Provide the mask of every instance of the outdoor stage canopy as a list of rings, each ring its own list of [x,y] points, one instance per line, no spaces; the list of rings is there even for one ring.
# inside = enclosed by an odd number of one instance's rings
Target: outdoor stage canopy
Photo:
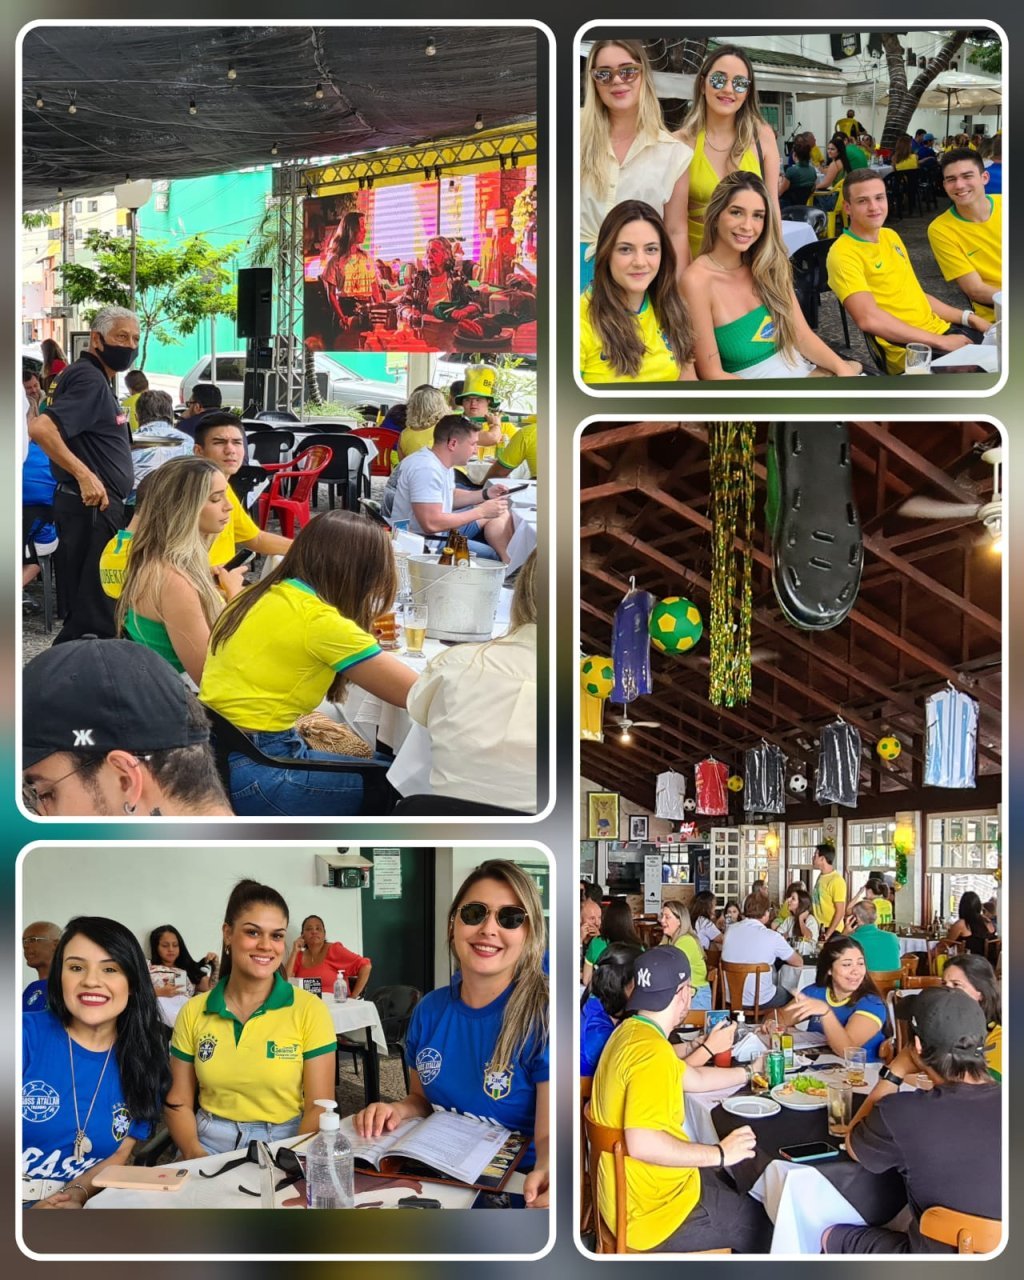
[[[300,26],[136,26],[120,24],[88,26],[41,25],[27,32],[22,45],[23,204],[30,209],[53,204],[62,198],[106,192],[130,175],[169,179],[201,176],[255,165],[348,154],[469,134],[536,118],[537,67],[546,50],[545,38],[533,28]],[[436,52],[427,57],[428,40]]]

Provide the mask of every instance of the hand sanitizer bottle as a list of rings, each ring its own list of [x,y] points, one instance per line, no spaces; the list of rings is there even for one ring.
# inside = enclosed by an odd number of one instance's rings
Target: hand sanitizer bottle
[[[348,984],[344,974],[339,971],[334,985],[333,994],[336,1002],[342,1002],[347,1001],[349,994]]]
[[[341,1209],[354,1207],[354,1166],[352,1149],[347,1139],[340,1131],[340,1119],[336,1112],[337,1102],[332,1099],[316,1099],[316,1105],[324,1109],[319,1121],[319,1132],[309,1146],[306,1162],[307,1207],[315,1209]]]

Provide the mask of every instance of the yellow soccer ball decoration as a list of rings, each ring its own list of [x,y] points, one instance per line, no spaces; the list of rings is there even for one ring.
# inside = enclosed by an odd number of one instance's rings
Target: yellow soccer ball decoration
[[[582,689],[589,695],[603,700],[609,697],[614,685],[614,668],[610,657],[589,656],[582,659],[580,665],[580,677]]]
[[[876,747],[876,751],[879,757],[886,761],[894,761],[900,756],[902,749],[900,741],[894,736],[886,736],[879,740]]]
[[[682,597],[667,597],[657,602],[652,611],[649,624],[649,632],[652,644],[659,652],[671,654],[682,654],[692,649],[700,639],[703,631],[703,622],[700,612],[692,602]]]
[[[737,793],[743,790],[744,785],[744,781],[742,777],[738,775],[731,775],[727,781],[727,786],[730,791]]]

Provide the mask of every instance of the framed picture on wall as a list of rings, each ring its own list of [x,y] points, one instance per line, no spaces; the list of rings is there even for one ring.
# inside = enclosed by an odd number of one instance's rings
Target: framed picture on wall
[[[619,808],[620,798],[617,792],[587,792],[588,808],[588,838],[596,840],[617,840],[619,836]]]
[[[630,815],[629,820],[629,839],[631,842],[640,841],[646,841],[648,838],[648,830],[649,820],[647,815]]]

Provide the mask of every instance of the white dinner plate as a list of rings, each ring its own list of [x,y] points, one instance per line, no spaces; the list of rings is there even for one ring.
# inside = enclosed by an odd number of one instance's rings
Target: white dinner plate
[[[778,1114],[781,1110],[779,1103],[768,1097],[747,1095],[731,1097],[724,1099],[721,1105],[725,1111],[736,1116],[749,1119],[759,1119]]]
[[[814,1097],[794,1091],[789,1093],[782,1092],[787,1085],[777,1085],[771,1091],[771,1097],[786,1108],[800,1111],[818,1109],[827,1106],[827,1097]]]

